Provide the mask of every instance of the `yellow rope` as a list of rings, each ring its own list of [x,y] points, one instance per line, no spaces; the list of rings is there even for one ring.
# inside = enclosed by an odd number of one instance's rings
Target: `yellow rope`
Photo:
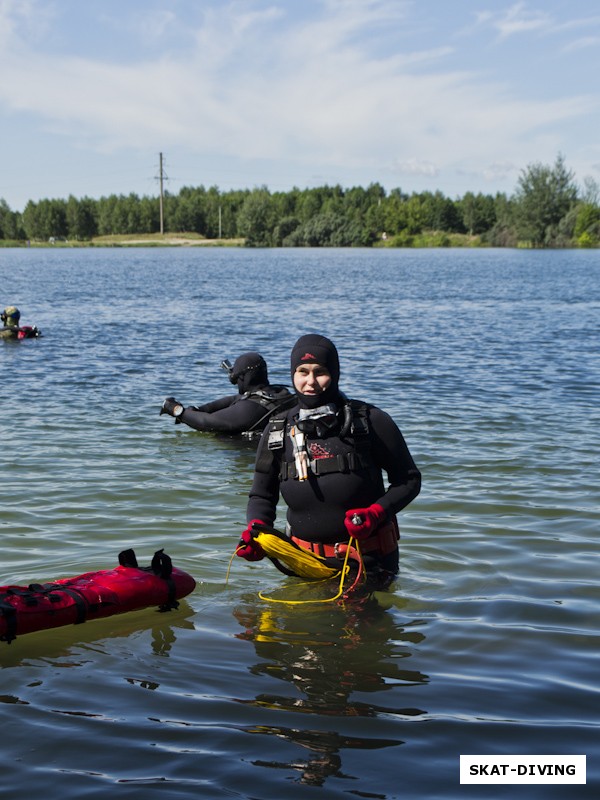
[[[302,550],[285,541],[278,536],[264,532],[260,532],[254,536],[254,540],[260,545],[266,555],[281,561],[299,576],[319,580],[325,580],[337,576],[340,570],[326,565],[321,557],[311,552]],[[225,582],[227,585],[233,560],[239,550],[246,546],[242,544],[237,546],[229,561]]]
[[[344,594],[344,580],[349,571],[350,549],[354,548],[359,558],[359,573],[364,581],[364,567],[358,541],[352,537],[349,540],[343,563],[340,569],[328,566],[323,558],[310,551],[306,551],[287,542],[279,536],[261,531],[254,536],[255,540],[268,556],[284,563],[299,576],[310,578],[314,581],[324,582],[339,575],[340,579],[337,593],[330,598],[305,600],[287,600],[270,597],[259,591],[258,596],[267,602],[295,605],[335,602]],[[230,558],[225,581],[227,585],[233,559],[240,548],[246,545],[238,545]],[[310,585],[304,582],[301,586]]]
[[[242,546],[238,545],[232,554],[231,558],[229,559],[228,566],[225,579],[225,586],[227,586],[231,569],[232,563],[234,558],[237,554],[240,549],[242,549]]]
[[[295,546],[276,535],[262,531],[255,535],[255,540],[263,550],[266,555],[281,561],[300,577],[316,579],[336,577],[339,572],[338,568],[327,565],[322,557],[314,553]]]
[[[290,605],[296,605],[334,602],[342,596],[344,591],[344,579],[349,569],[348,564],[351,539],[345,555],[343,564],[341,569],[337,571],[331,568],[327,568],[332,574],[327,577],[333,577],[339,574],[340,578],[339,588],[336,594],[330,598],[305,600],[287,600],[270,597],[259,591],[258,596],[264,600],[273,603],[278,603]],[[304,586],[309,584],[300,584]],[[328,580],[326,578],[321,580]]]

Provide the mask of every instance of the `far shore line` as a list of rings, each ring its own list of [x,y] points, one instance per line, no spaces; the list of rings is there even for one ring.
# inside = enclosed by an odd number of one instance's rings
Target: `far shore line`
[[[51,237],[47,240],[0,240],[0,250],[4,248],[30,248],[41,249],[62,248],[83,249],[92,248],[197,247],[215,247],[242,248],[246,246],[246,239],[242,237],[234,238],[207,238],[195,233],[154,233],[152,234],[121,234],[97,236],[89,240],[68,239],[61,237]],[[370,249],[437,249],[441,248],[456,249],[485,249],[494,246],[483,242],[479,236],[466,234],[445,234],[437,230],[413,236],[410,241],[399,242],[397,237],[383,238],[366,247]],[[506,249],[531,249],[531,242],[518,242],[505,245]],[[575,249],[599,249],[595,247],[579,248]]]
[[[13,240],[0,242],[0,247],[63,248],[123,247],[243,247],[245,243],[245,238],[227,239],[223,238],[209,239],[195,235],[163,234],[138,234],[136,235],[120,235],[95,237],[90,240],[75,240],[52,237],[46,241],[36,240]]]

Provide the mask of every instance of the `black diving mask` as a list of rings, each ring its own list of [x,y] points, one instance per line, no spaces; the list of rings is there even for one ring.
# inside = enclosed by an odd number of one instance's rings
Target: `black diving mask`
[[[325,406],[315,412],[301,414],[296,422],[296,426],[302,433],[319,437],[321,438],[331,434],[339,425],[337,410],[334,406]]]

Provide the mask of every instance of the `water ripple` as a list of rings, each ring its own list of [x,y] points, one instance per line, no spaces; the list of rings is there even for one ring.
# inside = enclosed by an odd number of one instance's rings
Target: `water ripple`
[[[119,550],[134,547],[142,564],[162,547],[199,582],[196,591],[169,615],[152,609],[17,638],[10,646],[0,642],[1,706],[7,725],[4,785],[28,794],[46,792],[50,783],[63,798],[132,797],[158,790],[172,797],[305,797],[305,786],[320,787],[328,796],[462,798],[457,778],[459,753],[588,753],[588,785],[600,785],[597,757],[598,549],[597,455],[600,443],[598,316],[600,293],[595,252],[455,251],[254,251],[250,250],[0,250],[4,294],[45,337],[1,346],[0,358],[14,398],[0,412],[4,457],[0,522],[3,583],[30,583],[116,566]],[[229,563],[243,522],[256,445],[194,432],[157,414],[164,396],[173,394],[189,405],[228,393],[219,362],[251,348],[264,352],[274,381],[289,383],[288,352],[296,337],[311,329],[330,335],[341,349],[342,389],[384,407],[397,420],[424,475],[422,494],[401,516],[401,572],[394,588],[363,609],[322,605],[309,611],[262,602],[256,592],[297,591],[269,563],[256,564]],[[528,787],[527,800],[549,797],[546,787]]]

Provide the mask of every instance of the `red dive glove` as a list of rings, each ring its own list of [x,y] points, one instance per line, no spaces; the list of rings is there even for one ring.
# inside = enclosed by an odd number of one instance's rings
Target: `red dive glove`
[[[376,503],[366,508],[349,509],[345,515],[344,523],[349,535],[360,541],[369,538],[375,531],[377,527],[387,519],[387,514],[381,505]]]
[[[242,533],[236,551],[236,555],[250,561],[258,561],[263,559],[265,554],[262,548],[253,536],[253,528],[255,525],[262,526],[266,525],[261,520],[253,519]]]

